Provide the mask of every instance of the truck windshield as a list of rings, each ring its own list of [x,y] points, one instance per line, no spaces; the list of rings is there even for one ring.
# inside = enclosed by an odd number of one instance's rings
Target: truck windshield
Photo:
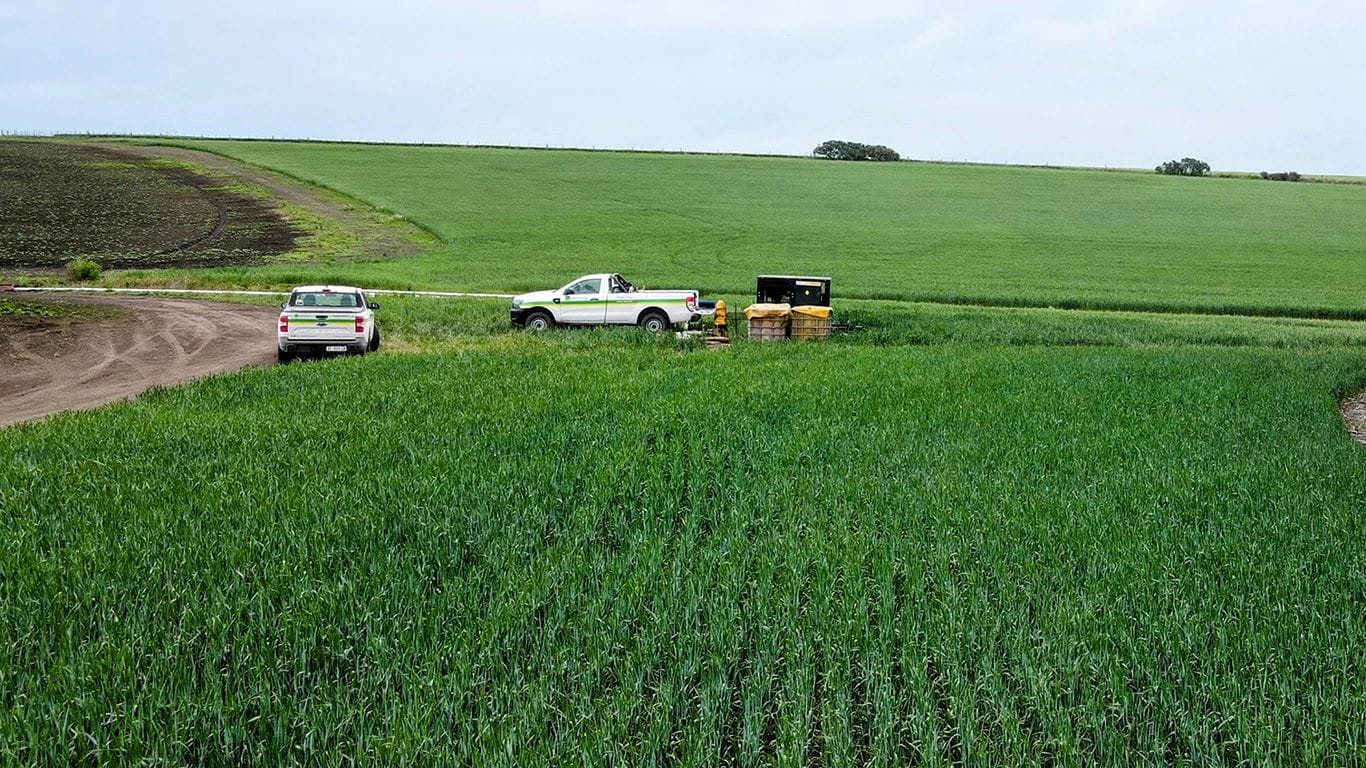
[[[290,299],[290,307],[326,309],[354,309],[363,306],[359,293],[343,292],[302,291],[293,293]]]

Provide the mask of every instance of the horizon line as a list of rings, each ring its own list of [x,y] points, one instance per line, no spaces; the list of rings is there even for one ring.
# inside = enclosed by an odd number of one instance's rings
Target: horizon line
[[[613,153],[817,160],[826,160],[811,153],[801,154],[769,152],[714,150],[558,145],[503,144],[474,142],[315,138],[307,137],[249,136],[140,133],[85,132],[0,130],[0,138],[103,139],[130,139],[335,144],[369,146],[385,146]],[[1154,173],[1154,169],[1120,165],[1063,165],[1050,163],[935,159],[904,157],[896,161],[833,161],[877,164],[914,163],[940,165],[1134,173]],[[1302,180],[1312,183],[1366,185],[1366,176],[1343,173],[1303,173]],[[1232,169],[1210,171],[1209,177],[1260,180],[1260,172]]]

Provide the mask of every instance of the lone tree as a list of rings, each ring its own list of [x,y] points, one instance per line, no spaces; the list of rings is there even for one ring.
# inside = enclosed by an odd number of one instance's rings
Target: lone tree
[[[1180,160],[1169,160],[1156,167],[1156,173],[1166,175],[1192,176],[1198,177],[1207,175],[1211,169],[1209,164],[1195,158],[1188,157]]]
[[[900,161],[900,156],[894,149],[881,145],[870,145],[854,142],[835,140],[827,140],[813,150],[813,155],[827,159],[859,161]]]

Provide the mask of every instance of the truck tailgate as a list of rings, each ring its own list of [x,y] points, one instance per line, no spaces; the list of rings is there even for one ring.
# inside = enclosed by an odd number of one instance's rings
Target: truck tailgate
[[[355,340],[355,315],[290,314],[287,338],[291,340]]]

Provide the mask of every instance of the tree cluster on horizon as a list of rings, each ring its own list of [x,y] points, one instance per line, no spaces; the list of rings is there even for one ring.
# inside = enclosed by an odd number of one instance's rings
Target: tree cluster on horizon
[[[1157,166],[1155,170],[1158,174],[1200,177],[1209,174],[1211,169],[1210,164],[1191,157],[1187,157],[1180,160],[1169,160]]]
[[[815,148],[812,153],[815,156],[835,160],[868,161],[897,161],[901,159],[899,154],[895,150],[883,145],[870,145],[857,142],[838,140],[827,140]]]
[[[1261,171],[1260,178],[1264,180],[1278,181],[1299,182],[1302,180],[1302,175],[1295,171],[1281,172],[1271,172]]]

